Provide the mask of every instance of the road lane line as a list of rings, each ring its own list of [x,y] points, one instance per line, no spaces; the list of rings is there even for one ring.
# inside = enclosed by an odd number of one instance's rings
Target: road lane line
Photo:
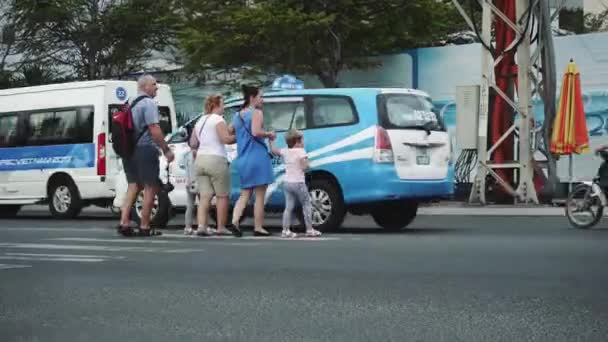
[[[87,232],[96,232],[103,231],[107,232],[112,231],[116,229],[96,227],[78,228],[46,227],[48,228],[42,227],[0,227],[0,230],[19,231],[64,231]]]
[[[175,244],[180,242],[175,241],[165,240],[159,240],[155,238],[154,240],[137,239],[123,238],[110,239],[96,238],[89,238],[69,237],[64,238],[55,238],[47,239],[45,240],[60,241],[85,242],[102,242],[123,243],[146,244]]]
[[[115,256],[93,255],[71,254],[48,254],[28,253],[4,253],[5,255],[10,256],[34,257],[53,257],[76,258],[95,258],[116,259],[124,259],[124,256]]]
[[[25,268],[29,268],[33,266],[29,265],[13,264],[0,264],[0,270],[14,269]]]
[[[303,236],[294,238],[284,238],[280,236],[259,237],[251,236],[245,236],[238,238],[231,236],[197,236],[193,235],[177,234],[165,233],[161,236],[164,238],[177,239],[189,239],[212,240],[256,240],[289,241],[331,241],[344,240],[340,237],[307,237]]]
[[[37,249],[60,250],[86,250],[95,251],[118,252],[122,251],[127,252],[138,252],[161,253],[166,253],[166,249],[160,248],[152,248],[132,246],[107,246],[85,245],[75,245],[53,244],[23,243],[0,243],[0,248],[21,249]],[[204,249],[197,249],[195,250],[191,249],[190,251],[202,252]]]
[[[0,260],[9,260],[32,261],[53,261],[76,262],[86,262],[90,263],[95,262],[102,262],[106,259],[96,258],[67,258],[63,257],[55,258],[42,257],[8,256],[0,256]]]

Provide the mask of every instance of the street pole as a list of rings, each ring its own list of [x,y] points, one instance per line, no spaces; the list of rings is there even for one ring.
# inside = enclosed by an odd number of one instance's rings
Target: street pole
[[[489,103],[489,91],[493,76],[493,57],[491,53],[485,46],[491,46],[492,42],[492,12],[488,3],[484,0],[482,3],[482,27],[481,39],[486,44],[482,44],[481,51],[482,56],[481,61],[481,75],[479,113],[478,124],[477,153],[479,160],[487,160],[488,158],[486,147],[487,143]],[[486,188],[487,168],[477,168],[477,173],[473,183],[469,198],[469,202],[474,202],[478,201],[483,204],[486,204]]]
[[[527,32],[523,32],[523,39],[517,48],[518,82],[517,95],[518,93],[519,129],[519,178],[518,187],[516,191],[519,196],[519,200],[525,203],[532,202],[538,205],[538,199],[535,187],[533,182],[534,170],[533,154],[531,140],[531,125],[533,118],[531,108],[531,97],[532,93],[530,85],[530,77],[531,71],[530,62],[531,58],[530,47],[530,36]],[[529,2],[534,0],[517,0],[516,5],[516,16],[518,20],[519,27],[524,31],[527,22],[525,18],[533,14],[527,12],[528,8],[532,12],[532,7]]]
[[[491,176],[504,190],[514,198],[514,202],[533,203],[538,204],[538,198],[533,181],[534,170],[533,151],[533,146],[531,138],[532,119],[531,102],[532,92],[530,84],[531,61],[529,32],[527,30],[532,9],[540,4],[538,0],[516,0],[516,13],[514,22],[499,8],[495,5],[493,0],[480,0],[482,7],[482,29],[480,37],[482,43],[482,56],[477,146],[478,162],[476,173],[469,198],[470,203],[486,204],[487,176]],[[516,54],[517,66],[517,99],[511,98],[506,91],[498,87],[496,81],[495,68],[503,60],[505,53],[494,56],[487,50],[486,46],[491,46],[492,22],[501,20],[516,33],[516,38],[504,51],[509,51],[517,46]],[[490,94],[490,89],[514,110],[519,118],[499,136],[488,150],[488,125],[490,110],[489,106]],[[498,150],[503,142],[510,141],[509,137],[516,134],[516,128],[518,132],[518,154],[512,160],[498,161],[492,161],[492,154]],[[518,186],[515,190],[509,182],[503,179],[497,169],[509,169],[518,171]],[[472,30],[476,30],[474,24],[458,0],[452,1]],[[493,113],[501,116],[505,113]]]

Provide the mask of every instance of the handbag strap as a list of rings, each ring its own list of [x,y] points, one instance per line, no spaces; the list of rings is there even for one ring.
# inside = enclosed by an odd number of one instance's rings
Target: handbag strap
[[[255,142],[256,142],[265,148],[269,153],[267,145],[262,142],[258,140],[258,138],[253,135],[250,130],[247,126],[243,118],[242,117],[240,112],[237,112],[237,116],[239,117],[243,127]]]
[[[209,119],[209,115],[207,115],[207,116],[203,122],[203,123],[198,133],[197,137],[199,141],[199,146],[200,144],[200,143],[202,132],[208,119]]]

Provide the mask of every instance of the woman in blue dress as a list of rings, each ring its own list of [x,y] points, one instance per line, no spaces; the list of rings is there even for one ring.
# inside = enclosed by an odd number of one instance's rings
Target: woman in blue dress
[[[254,236],[267,236],[272,235],[263,228],[265,198],[268,185],[275,181],[270,156],[264,138],[275,139],[275,131],[264,131],[263,126],[263,114],[261,110],[263,101],[260,88],[244,85],[242,87],[244,102],[242,109],[236,113],[232,121],[236,134],[237,149],[238,155],[235,167],[239,173],[241,192],[234,209],[232,222],[235,228],[240,232],[239,223],[244,210],[252,194],[255,194],[254,215]]]

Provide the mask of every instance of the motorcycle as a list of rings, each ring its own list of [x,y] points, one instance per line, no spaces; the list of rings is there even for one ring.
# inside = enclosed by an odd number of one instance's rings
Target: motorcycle
[[[589,229],[593,227],[602,219],[604,207],[608,206],[607,194],[601,184],[602,167],[608,169],[608,149],[603,148],[596,150],[596,154],[602,158],[603,162],[597,176],[591,181],[586,181],[579,184],[570,192],[567,199],[565,208],[566,216],[573,227],[581,229]]]

